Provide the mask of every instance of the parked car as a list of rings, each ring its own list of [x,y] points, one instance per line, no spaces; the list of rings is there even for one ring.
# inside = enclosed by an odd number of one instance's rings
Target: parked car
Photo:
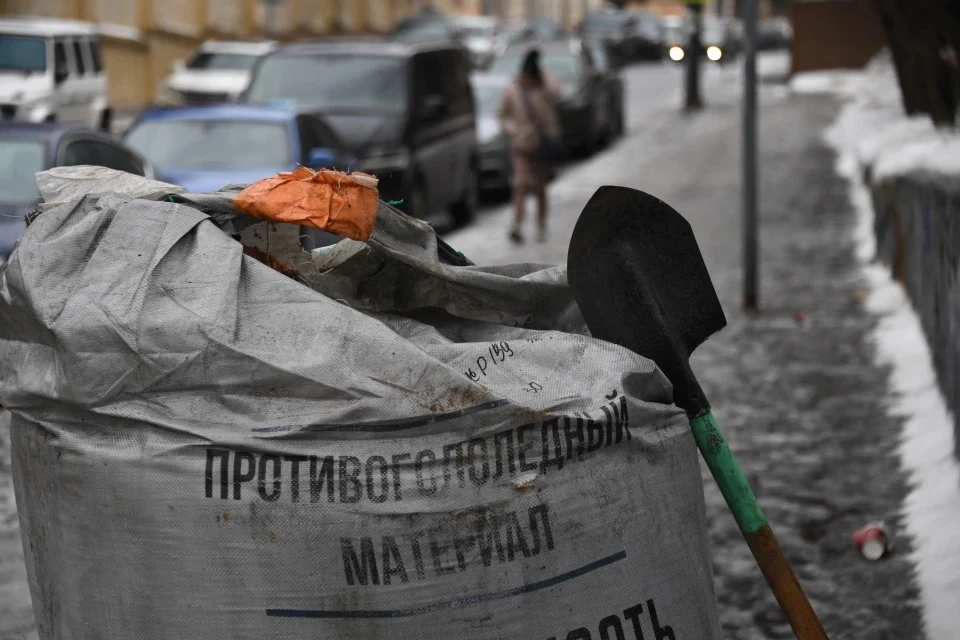
[[[463,49],[447,43],[405,43],[392,40],[379,41],[332,40],[290,44],[265,57],[256,68],[244,99],[250,103],[286,100],[323,115],[351,153],[359,159],[354,168],[378,175],[382,199],[397,201],[406,212],[420,219],[442,208],[448,209],[456,222],[463,223],[472,218],[477,204],[477,150],[474,101],[469,79],[471,64]]]
[[[702,26],[701,38],[705,54],[712,61],[724,63],[733,61],[742,53],[743,40],[742,28],[739,21],[731,18],[715,16],[704,16]]]
[[[773,18],[761,21],[759,21],[757,37],[758,36],[757,44],[759,50],[776,50],[789,49],[792,42],[792,27],[788,19],[784,18]]]
[[[676,59],[675,56],[679,52],[681,60],[684,49],[688,43],[690,35],[691,25],[684,17],[672,15],[663,17],[665,47],[666,46],[671,59]]]
[[[622,63],[630,62],[636,59],[637,54],[636,50],[637,46],[634,30],[635,19],[626,12],[618,9],[605,7],[586,13],[579,27],[579,34],[582,39],[598,40],[604,42],[612,54]]]
[[[153,171],[149,162],[117,139],[83,125],[48,123],[22,123],[0,122],[0,264],[5,263],[25,228],[24,216],[35,208],[40,199],[34,173],[60,166],[95,165],[153,178]]]
[[[107,89],[107,77],[100,50],[100,38],[95,24],[86,22],[30,17],[0,18],[0,119],[8,121],[80,123],[109,130],[112,114]]]
[[[502,23],[500,27],[500,34],[507,46],[536,39],[537,35],[536,29],[529,21],[522,19],[516,19]]]
[[[631,42],[632,54],[636,59],[659,61],[663,60],[666,54],[666,40],[665,27],[661,18],[652,12],[641,10],[635,10],[631,12],[633,17]]]
[[[487,67],[502,49],[503,42],[499,32],[499,26],[496,18],[484,16],[461,16],[453,19],[458,31],[460,39],[470,52],[471,58],[475,66],[482,68]]]
[[[541,64],[547,73],[561,86],[562,94],[558,107],[561,129],[565,145],[581,155],[590,155],[598,147],[615,135],[616,127],[614,108],[605,87],[604,75],[595,67],[579,39],[545,42],[533,44],[523,43],[511,46],[491,65],[491,73],[510,78],[516,77],[524,58],[533,45],[541,51]]]
[[[742,52],[743,44],[742,28],[738,20],[719,16],[703,16],[701,26],[701,54],[713,62],[726,63],[731,62]],[[680,62],[686,58],[693,29],[693,25],[689,25],[681,31],[674,31],[675,35],[683,33],[681,42],[675,42],[669,46],[669,57],[676,62]]]
[[[458,44],[466,49],[474,66],[481,69],[487,66],[503,47],[497,20],[493,17],[429,13],[425,14],[419,13],[400,22],[391,34],[394,39],[409,43],[445,41]]]
[[[562,39],[569,36],[566,28],[561,21],[553,19],[540,17],[527,19],[527,23],[531,29],[535,37],[544,40]]]
[[[504,93],[513,80],[507,76],[490,74],[474,74],[471,78],[475,99],[477,114],[476,126],[479,149],[478,164],[480,189],[491,194],[504,194],[510,190],[512,173],[510,140],[501,126],[498,116],[498,112]]]
[[[290,108],[235,104],[213,106],[157,107],[143,112],[124,133],[124,141],[151,162],[159,179],[198,192],[215,191],[229,184],[250,183],[282,171],[292,171],[301,165],[316,169],[348,166],[350,162],[337,135],[320,117]]]
[[[348,168],[353,161],[334,132],[320,117],[291,108],[242,105],[205,106],[156,108],[143,112],[125,133],[125,141],[153,163],[159,179],[198,192],[214,191],[230,184],[246,184],[301,166],[313,168]],[[341,238],[320,230],[306,227],[300,231],[304,246],[309,249],[336,243]]]
[[[227,102],[235,100],[242,94],[249,82],[251,70],[259,58],[276,48],[275,42],[208,41],[203,43],[187,62],[175,61],[173,73],[165,79],[160,91],[159,102],[165,105],[198,104]]]
[[[624,81],[620,73],[620,68],[604,43],[599,41],[585,41],[584,45],[593,65],[602,76],[604,88],[609,95],[612,131],[612,135],[619,137],[625,132],[625,88]]]

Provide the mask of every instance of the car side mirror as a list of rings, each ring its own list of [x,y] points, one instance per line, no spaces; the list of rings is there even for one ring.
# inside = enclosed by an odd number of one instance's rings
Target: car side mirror
[[[68,78],[69,72],[65,69],[56,69],[54,76],[55,84],[61,84]]]
[[[422,120],[432,120],[445,116],[447,109],[447,101],[444,96],[437,94],[433,94],[426,97],[420,109],[419,115]]]
[[[309,151],[307,162],[310,168],[314,169],[325,168],[331,168],[336,164],[337,158],[337,154],[335,150],[330,148],[314,148]]]

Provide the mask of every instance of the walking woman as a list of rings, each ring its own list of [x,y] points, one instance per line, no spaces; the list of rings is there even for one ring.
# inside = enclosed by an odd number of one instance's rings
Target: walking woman
[[[526,198],[531,185],[537,198],[538,216],[538,241],[546,241],[548,208],[546,186],[549,176],[548,162],[558,159],[561,149],[559,142],[559,127],[555,104],[558,93],[554,84],[540,67],[540,52],[534,48],[525,56],[518,78],[505,91],[498,114],[504,130],[511,139],[513,157],[515,217],[509,235],[512,241],[519,244],[524,241],[523,230]]]

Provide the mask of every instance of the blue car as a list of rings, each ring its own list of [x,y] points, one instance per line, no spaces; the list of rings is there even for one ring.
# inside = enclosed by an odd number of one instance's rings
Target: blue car
[[[2,122],[0,126],[0,265],[5,263],[25,228],[24,216],[35,209],[41,200],[34,174],[54,167],[84,165],[97,165],[152,178],[152,170],[149,163],[117,139],[83,125],[43,123]]]
[[[250,183],[282,171],[291,171],[302,165],[314,169],[327,168],[350,169],[351,159],[343,154],[343,147],[337,135],[320,117],[291,108],[229,104],[217,106],[155,108],[143,112],[124,134],[124,141],[152,163],[158,179],[197,192],[215,191],[229,184]]]

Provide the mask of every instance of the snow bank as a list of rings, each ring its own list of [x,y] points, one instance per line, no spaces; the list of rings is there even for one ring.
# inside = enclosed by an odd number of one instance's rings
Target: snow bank
[[[835,124],[824,134],[827,141],[838,152],[837,171],[850,182],[852,203],[858,214],[856,233],[858,258],[863,262],[863,274],[872,287],[866,307],[880,318],[872,337],[877,347],[878,363],[890,367],[891,412],[904,418],[899,457],[913,487],[904,504],[904,524],[915,545],[912,556],[921,593],[925,627],[929,640],[955,640],[957,636],[957,611],[960,606],[960,480],[960,468],[954,455],[954,421],[938,388],[930,351],[920,323],[902,287],[892,279],[886,267],[870,264],[876,253],[871,198],[863,179],[863,166],[873,166],[873,179],[883,179],[919,171],[954,177],[960,174],[960,137],[955,133],[937,132],[927,119],[904,117],[890,60],[882,56],[856,77],[845,71],[830,79],[828,73],[810,74],[812,78],[797,77],[802,90],[834,91],[848,100]]]
[[[945,129],[937,129],[927,116],[908,117],[904,115],[901,96],[892,62],[888,54],[882,53],[863,71],[830,71],[799,74],[791,80],[791,89],[797,93],[836,93],[849,101],[837,122],[827,135],[830,143],[852,153],[860,165],[870,168],[873,180],[880,181],[911,174],[925,174],[939,180],[960,181],[960,131]]]

